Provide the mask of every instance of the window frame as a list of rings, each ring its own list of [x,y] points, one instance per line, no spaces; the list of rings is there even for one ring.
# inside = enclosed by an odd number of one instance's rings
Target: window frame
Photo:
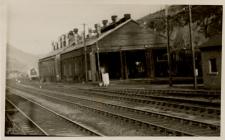
[[[215,58],[209,58],[208,62],[209,74],[212,75],[218,75],[217,61],[217,59]],[[213,70],[212,67],[213,66],[212,63],[213,61],[211,60],[215,60],[215,65],[214,63],[215,66],[215,70],[217,71],[211,71]]]

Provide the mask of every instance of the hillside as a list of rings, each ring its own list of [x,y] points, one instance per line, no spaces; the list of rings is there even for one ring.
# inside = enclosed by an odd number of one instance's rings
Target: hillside
[[[192,21],[193,41],[195,46],[198,46],[204,42],[209,38],[214,36],[217,34],[222,32],[222,6],[220,5],[193,5],[192,8]],[[172,41],[170,44],[175,51],[178,48],[189,48],[189,23],[189,13],[188,6],[186,5],[173,5],[168,7],[169,23],[170,38]],[[139,24],[146,28],[149,28],[156,31],[161,34],[165,36],[166,36],[166,24],[165,9],[158,11],[154,13],[149,14],[137,20]]]
[[[38,56],[33,55],[22,51],[10,45],[7,45],[7,60],[6,64],[7,66],[7,70],[6,70],[7,72],[18,71],[22,73],[27,73],[27,71],[31,68],[37,68],[38,66],[37,67],[38,63],[37,65],[38,60]]]
[[[189,13],[190,13],[188,5],[173,5],[168,7],[167,16],[166,18],[166,13],[165,9],[160,10],[149,14],[141,18],[137,21],[142,27],[153,30],[163,36],[167,37],[167,29],[169,29],[170,49],[169,56],[170,54],[171,62],[172,74],[175,76],[187,76],[188,72],[190,77],[192,75],[191,71],[193,71],[193,67],[191,62],[192,58],[192,49],[190,43],[190,31],[189,25],[193,26],[192,27],[192,44],[195,49],[195,56],[196,68],[198,69],[199,75],[202,75],[201,56],[200,49],[199,51],[198,47],[209,39],[214,37],[222,33],[222,15],[223,7],[220,5],[194,5],[190,6],[191,10],[192,20],[192,24],[188,24],[190,23]],[[168,28],[165,27],[168,20]]]

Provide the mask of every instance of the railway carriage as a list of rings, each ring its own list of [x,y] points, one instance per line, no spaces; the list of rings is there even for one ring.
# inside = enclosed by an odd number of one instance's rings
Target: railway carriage
[[[34,80],[38,79],[39,76],[38,73],[37,69],[33,68],[31,68],[28,72],[28,76],[30,80]]]

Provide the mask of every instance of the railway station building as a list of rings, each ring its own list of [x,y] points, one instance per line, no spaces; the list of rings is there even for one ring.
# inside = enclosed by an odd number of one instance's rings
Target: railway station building
[[[166,37],[159,34],[155,31],[141,27],[138,23],[131,18],[130,14],[125,14],[123,18],[116,20],[117,16],[112,16],[112,22],[107,25],[107,20],[103,20],[103,25],[98,31],[98,25],[95,30],[98,34],[98,35],[86,37],[85,41],[78,43],[65,43],[66,45],[59,47],[45,56],[39,59],[39,71],[41,80],[45,81],[80,82],[85,81],[85,55],[86,53],[88,80],[93,82],[99,79],[99,73],[109,73],[109,79],[116,79],[150,78],[161,77],[168,77],[167,46]]]
[[[222,46],[222,34],[218,34],[220,35],[216,35],[210,38],[199,47],[201,51],[202,62],[203,78],[203,82],[205,87],[212,89],[220,89],[221,87],[221,70],[222,70],[221,66],[222,54],[221,56]]]

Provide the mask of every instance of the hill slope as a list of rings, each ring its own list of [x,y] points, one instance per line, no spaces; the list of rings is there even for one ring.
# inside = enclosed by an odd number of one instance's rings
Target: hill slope
[[[193,42],[195,46],[198,46],[204,42],[209,38],[221,33],[222,31],[222,9],[223,9],[221,5],[193,5],[191,9],[192,9],[192,22]],[[188,6],[186,5],[172,5],[168,7],[168,12],[169,18],[168,16],[169,24],[169,31],[171,42],[171,46],[175,49],[179,47],[180,48],[188,48],[190,47],[189,42],[190,44],[189,33],[189,13]],[[165,36],[166,36],[166,24],[165,9],[163,9],[147,15],[143,17],[136,21],[140,24],[140,25],[146,28],[149,28]]]
[[[14,71],[18,71],[22,73],[26,72],[31,68],[37,68],[38,66],[38,56],[33,55],[22,51],[10,45],[7,45],[7,60],[6,58],[7,62],[6,63],[7,67],[6,71],[9,72]]]

